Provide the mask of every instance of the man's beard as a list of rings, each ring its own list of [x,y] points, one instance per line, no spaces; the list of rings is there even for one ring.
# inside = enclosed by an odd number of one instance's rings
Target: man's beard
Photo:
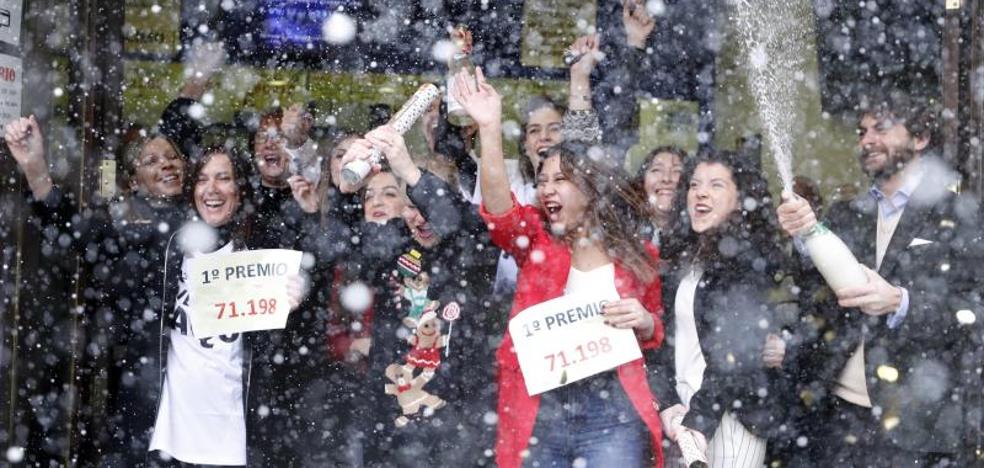
[[[882,166],[871,169],[864,168],[865,171],[874,182],[879,182],[887,180],[900,171],[915,157],[916,153],[913,142],[908,142],[904,147],[892,148],[876,148],[882,151],[863,151],[860,157],[863,166],[868,153],[875,152],[883,152],[886,156],[886,161]]]

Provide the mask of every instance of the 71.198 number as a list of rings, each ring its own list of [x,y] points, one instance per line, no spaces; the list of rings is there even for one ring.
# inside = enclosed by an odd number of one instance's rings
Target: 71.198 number
[[[567,367],[573,364],[585,361],[598,356],[603,353],[612,352],[612,347],[608,337],[604,337],[597,341],[590,341],[584,344],[579,345],[574,348],[573,356],[570,360],[564,351],[545,355],[544,359],[549,361],[550,371],[554,370],[557,364],[562,368]]]
[[[238,313],[236,302],[221,303],[213,304],[218,310],[217,319],[231,318],[250,315],[251,316],[257,315],[272,314],[276,312],[276,299],[259,299],[258,301],[254,300],[247,301],[248,308],[248,312]],[[228,310],[228,315],[225,314]]]

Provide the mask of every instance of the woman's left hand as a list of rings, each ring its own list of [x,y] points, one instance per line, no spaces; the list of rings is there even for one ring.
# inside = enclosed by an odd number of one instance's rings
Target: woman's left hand
[[[287,293],[289,301],[289,307],[291,311],[295,310],[305,298],[307,291],[307,282],[304,277],[299,274],[289,275],[287,281]]]
[[[642,305],[636,298],[629,298],[608,303],[603,306],[603,313],[607,324],[615,328],[625,329],[628,328],[634,329],[639,337],[644,340],[648,340],[653,336],[654,330],[654,320],[651,314]]]
[[[294,198],[303,211],[307,213],[317,213],[319,206],[318,193],[314,185],[304,177],[299,175],[290,176],[287,181],[291,189]]]
[[[365,136],[372,146],[380,150],[385,156],[394,174],[400,179],[404,180],[411,186],[415,186],[421,176],[421,172],[411,158],[402,135],[389,125],[383,125],[369,132]]]

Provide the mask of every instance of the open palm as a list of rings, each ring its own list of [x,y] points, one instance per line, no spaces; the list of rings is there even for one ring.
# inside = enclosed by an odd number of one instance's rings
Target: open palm
[[[455,98],[478,125],[483,126],[498,124],[501,120],[501,97],[492,86],[488,84],[480,67],[478,67],[474,79],[467,70],[463,70],[455,76],[455,85],[454,90]]]

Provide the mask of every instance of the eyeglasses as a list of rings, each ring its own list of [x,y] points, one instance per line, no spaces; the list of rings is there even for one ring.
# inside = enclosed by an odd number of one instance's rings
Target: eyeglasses
[[[267,143],[271,142],[276,143],[282,142],[284,138],[283,134],[272,128],[268,128],[267,130],[263,131],[257,132],[256,136],[257,142],[262,143]]]

